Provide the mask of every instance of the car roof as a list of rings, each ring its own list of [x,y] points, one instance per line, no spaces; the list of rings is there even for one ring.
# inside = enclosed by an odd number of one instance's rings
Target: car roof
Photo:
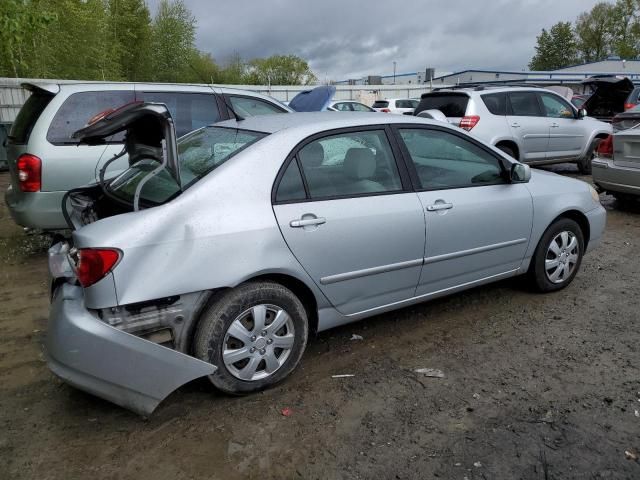
[[[302,112],[304,113],[274,114],[249,117],[241,121],[231,120],[215,123],[216,127],[236,128],[267,133],[274,133],[285,130],[307,129],[310,125],[317,127],[317,131],[361,126],[395,124],[405,124],[409,123],[443,125],[442,122],[428,120],[423,117],[382,115],[376,112]]]
[[[424,95],[443,93],[467,93],[465,94],[473,93],[477,94],[492,93],[498,93],[516,91],[541,91],[548,92],[553,90],[535,86],[528,87],[524,86],[488,86],[484,87],[480,86],[478,87],[446,88],[438,88],[430,92],[423,94]]]

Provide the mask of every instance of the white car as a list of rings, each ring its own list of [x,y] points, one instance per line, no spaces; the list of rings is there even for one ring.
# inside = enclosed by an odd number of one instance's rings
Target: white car
[[[362,103],[350,100],[338,100],[330,102],[326,109],[330,111],[353,112],[353,111],[360,112],[375,112],[374,109]]]
[[[410,99],[403,98],[399,99],[388,99],[375,101],[372,107],[375,111],[387,113],[402,114],[412,114],[419,103],[419,101],[415,99]]]

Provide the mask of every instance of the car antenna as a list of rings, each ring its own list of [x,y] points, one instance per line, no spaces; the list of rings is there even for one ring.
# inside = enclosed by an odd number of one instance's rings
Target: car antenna
[[[233,107],[228,100],[228,99],[224,94],[216,92],[216,90],[213,84],[213,78],[211,79],[211,83],[207,83],[207,82],[203,75],[190,63],[189,64],[190,68],[198,75],[203,83],[209,86],[212,90],[216,98],[220,97],[229,111],[234,115],[236,121],[241,121],[245,119],[245,118],[241,116],[235,111]]]

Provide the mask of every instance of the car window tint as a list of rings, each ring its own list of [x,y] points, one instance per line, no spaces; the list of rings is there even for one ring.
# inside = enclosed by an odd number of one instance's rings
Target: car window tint
[[[47,134],[47,140],[54,144],[77,144],[78,140],[70,138],[73,133],[86,125],[90,119],[99,113],[109,109],[114,109],[134,101],[134,92],[123,90],[80,92],[71,95],[65,100],[56,113],[49,127]],[[111,143],[121,143],[124,138],[124,132],[120,132],[110,138]]]
[[[503,183],[502,170],[498,159],[468,140],[447,132],[438,130],[416,129],[401,129],[400,134],[409,152],[412,161],[415,166],[422,189],[440,189],[458,187],[465,187]]]
[[[352,103],[351,105],[354,111],[360,111],[371,112],[372,110],[371,108],[363,104],[357,103]]]
[[[160,92],[136,92],[136,99],[148,102],[153,102],[162,103],[166,105],[174,121],[177,136],[180,137],[192,131],[212,124],[220,120],[220,115],[215,98],[214,93]]]
[[[18,144],[27,142],[34,126],[41,114],[54,96],[46,92],[35,90],[29,97],[20,110],[11,128],[9,136],[12,142]]]
[[[386,108],[389,106],[389,102],[387,101],[382,100],[378,100],[374,102],[373,107],[374,108]]]
[[[465,116],[469,100],[469,96],[465,94],[445,93],[432,93],[423,95],[418,106],[415,110],[415,115],[425,110],[435,109],[440,111],[447,117],[455,118]]]
[[[506,115],[507,111],[506,105],[507,103],[506,97],[506,93],[497,93],[493,94],[480,95],[483,101],[489,112],[495,115]]]
[[[378,193],[402,190],[401,182],[396,163],[384,131],[364,131],[335,135],[316,140],[303,147],[298,154],[311,198],[315,199],[328,197]]]
[[[396,107],[399,108],[415,108],[415,106],[411,100],[396,100]]]
[[[294,158],[290,163],[281,179],[277,189],[276,198],[276,202],[282,202],[300,200],[304,200],[306,197],[304,186],[297,162]]]
[[[255,98],[230,96],[229,98],[235,112],[239,115],[243,117],[255,116],[268,114],[281,113],[285,112],[285,110],[278,106],[269,102]]]
[[[574,116],[573,110],[568,103],[564,101],[560,98],[554,95],[543,93],[540,94],[545,111],[547,117],[558,118],[573,118]]]
[[[334,105],[334,108],[339,111],[351,111],[350,104],[348,103],[338,103]]]
[[[532,92],[511,92],[509,95],[510,104],[511,104],[512,115],[517,116],[542,116],[542,115],[536,93]]]

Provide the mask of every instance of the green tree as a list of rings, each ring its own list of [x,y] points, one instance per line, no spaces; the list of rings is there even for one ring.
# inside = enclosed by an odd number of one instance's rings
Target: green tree
[[[307,62],[303,59],[294,55],[274,55],[267,58],[259,58],[251,60],[248,65],[248,80],[250,84],[271,85],[307,85],[313,83],[316,79]]]
[[[215,62],[211,54],[200,51],[194,48],[190,53],[188,63],[189,70],[185,71],[181,77],[181,81],[189,83],[221,83],[222,79],[222,73],[220,68]]]
[[[239,85],[245,83],[247,75],[247,66],[238,52],[236,52],[227,59],[221,72],[220,83]]]
[[[552,26],[550,30],[543,29],[541,33],[537,38],[536,53],[528,66],[533,70],[554,70],[574,64],[578,62],[578,51],[575,36],[570,22],[559,22]]]
[[[148,80],[152,78],[151,19],[149,10],[144,0],[108,0],[108,23],[109,37],[112,41],[111,47],[114,51],[122,75],[125,80],[134,81]]]
[[[575,29],[578,50],[582,60],[588,62],[603,60],[610,54],[613,34],[614,14],[615,6],[606,2],[600,2],[594,6],[590,12],[584,12],[580,14],[576,22]]]
[[[640,52],[640,28],[638,16],[638,7],[640,2],[636,2],[636,0],[618,0],[612,10],[611,33],[612,33],[611,44],[611,51],[622,58],[636,58]]]
[[[183,76],[190,75],[189,58],[195,48],[194,42],[195,36],[196,20],[182,0],[161,0],[152,26],[153,80],[164,82],[179,82]]]

